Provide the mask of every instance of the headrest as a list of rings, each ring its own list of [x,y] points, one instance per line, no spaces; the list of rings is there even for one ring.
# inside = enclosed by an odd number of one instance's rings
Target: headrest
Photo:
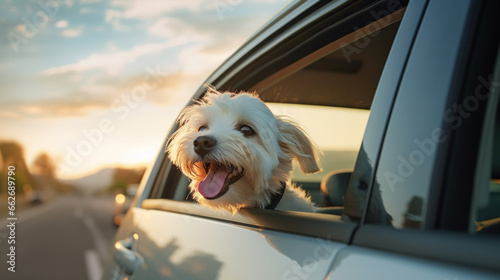
[[[324,195],[329,201],[330,206],[343,206],[345,197],[351,176],[353,170],[337,170],[331,172],[326,175],[321,182],[321,189]]]

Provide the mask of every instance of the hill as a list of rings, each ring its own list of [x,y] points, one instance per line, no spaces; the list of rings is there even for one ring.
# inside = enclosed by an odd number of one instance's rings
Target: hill
[[[77,190],[81,191],[85,193],[94,193],[98,191],[106,188],[110,186],[113,182],[113,177],[115,172],[115,168],[105,168],[93,174],[88,175],[80,178],[68,180],[63,180],[63,183],[73,186]]]

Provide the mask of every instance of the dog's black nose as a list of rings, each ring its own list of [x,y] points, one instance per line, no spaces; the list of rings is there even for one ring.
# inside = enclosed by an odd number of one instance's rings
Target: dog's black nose
[[[202,156],[206,154],[215,146],[216,142],[216,141],[213,137],[205,136],[200,136],[195,139],[193,143],[194,147],[194,151],[198,154]]]

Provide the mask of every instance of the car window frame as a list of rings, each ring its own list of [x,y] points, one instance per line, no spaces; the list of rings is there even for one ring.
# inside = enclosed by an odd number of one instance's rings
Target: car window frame
[[[146,188],[136,206],[146,209],[166,211],[223,221],[254,228],[264,228],[347,243],[351,242],[353,234],[359,223],[353,222],[340,222],[339,216],[317,213],[311,213],[257,209],[243,209],[233,217],[227,213],[208,211],[200,205],[186,201],[177,201],[166,199],[149,199]],[[221,90],[234,90],[238,88],[249,88],[261,81],[271,72],[282,68],[297,61],[294,57],[301,57],[295,54],[290,57],[276,55],[282,52],[282,44],[291,44],[286,38],[294,38],[302,41],[297,44],[300,53],[307,51],[307,55],[328,43],[324,42],[320,45],[306,46],[308,42],[302,38],[310,38],[318,33],[315,28],[309,29],[302,25],[291,26],[294,33],[288,30],[281,36],[275,36],[274,40],[262,48],[240,56],[240,68],[236,71],[223,71],[220,77],[212,75],[206,82],[213,85]],[[343,5],[339,5],[341,1],[325,5],[334,10],[311,12],[307,10],[308,16],[323,14],[320,18],[311,24],[321,26],[325,35],[335,31],[339,24],[345,24],[345,22],[339,22],[339,13],[343,15],[348,14],[351,20],[357,19],[367,23],[366,13],[372,9],[381,9],[391,1],[343,1]],[[163,181],[162,177],[169,174],[159,174],[162,164],[167,164],[163,169],[172,172],[178,172],[164,153],[159,155],[153,171],[157,172],[150,185],[149,190],[153,188],[154,182]],[[408,54],[412,36],[404,36],[405,31],[400,29],[396,37],[403,37],[399,40],[406,41],[401,48],[397,45],[395,50],[404,56]],[[195,100],[201,98],[206,90],[201,86],[195,94],[193,98],[186,106],[194,104]],[[390,99],[383,101],[379,101],[378,104],[385,104],[394,98],[390,94],[378,98]],[[396,69],[403,68],[405,61],[394,61]],[[353,26],[358,26],[351,23],[349,30],[344,27],[344,32],[354,32]],[[178,128],[178,124],[174,124],[168,135],[170,135]],[[372,128],[374,129],[384,130],[384,123],[377,123],[382,126]],[[381,105],[379,109],[371,107],[373,111],[383,110],[387,108]],[[410,30],[414,29],[418,22],[412,21]],[[247,79],[240,79],[241,73],[245,73]],[[268,63],[261,64],[262,59],[269,59]],[[345,34],[340,32],[337,39],[342,38]],[[307,226],[297,227],[297,223]],[[286,41],[275,41],[279,38]],[[264,49],[268,50],[264,53],[260,53]],[[404,6],[408,1],[402,1]],[[231,57],[228,61],[235,61]],[[243,69],[241,65],[247,65]],[[342,13],[338,12],[341,7]],[[325,27],[326,23],[331,25]],[[236,56],[240,55],[237,51]],[[330,40],[328,44],[334,41]]]
[[[416,104],[429,104],[421,109],[439,113],[431,119],[432,123],[422,122],[417,123],[428,133],[417,137],[431,137],[435,128],[441,129],[442,133],[448,136],[452,134],[450,123],[442,118],[441,112],[455,104],[462,90],[462,84],[469,59],[472,42],[479,14],[480,2],[463,1],[451,12],[446,15],[446,22],[457,22],[462,29],[453,33],[441,34],[440,46],[454,46],[452,47],[443,47],[438,51],[449,53],[445,61],[436,60],[436,50],[428,51],[435,44],[437,33],[429,31],[443,21],[442,16],[436,11],[443,11],[452,4],[443,0],[443,3],[431,2],[427,8],[415,41],[416,48],[412,51],[402,79],[388,125],[382,146],[381,154],[378,159],[376,173],[371,182],[370,186],[371,197],[373,197],[376,176],[382,174],[383,156],[392,158],[390,153],[396,152],[403,156],[410,153],[404,149],[395,151],[390,142],[399,140],[399,135],[412,134],[413,128],[400,123],[402,118],[395,113],[406,114],[411,111]],[[424,221],[423,229],[433,229],[438,218],[435,214],[438,206],[444,179],[445,162],[448,155],[450,141],[439,141],[436,145],[436,153],[431,153],[419,168],[425,165],[429,171],[419,175],[418,180],[424,183],[429,183],[428,202],[423,210],[429,214]],[[436,61],[445,68],[439,73],[433,72],[428,69]],[[421,79],[432,73],[435,84],[422,83]],[[416,179],[415,176],[405,178],[404,184],[408,185],[409,179]],[[418,119],[418,115],[404,115],[408,118]],[[435,102],[428,103],[431,93]],[[446,32],[442,28],[439,32]],[[391,171],[397,174],[396,169]],[[423,28],[425,32],[421,32]],[[388,184],[384,181],[384,185]]]
[[[371,111],[360,150],[351,179],[349,184],[349,188],[360,186],[364,186],[368,189],[367,196],[370,197],[375,179],[376,165],[379,159],[387,128],[394,104],[404,71],[422,20],[428,1],[410,1],[396,37],[388,57],[377,88],[375,97],[371,106],[379,109]],[[364,204],[359,219],[361,224],[365,224],[367,219],[367,211],[369,203],[369,198],[364,198]],[[351,213],[344,213],[349,216]]]

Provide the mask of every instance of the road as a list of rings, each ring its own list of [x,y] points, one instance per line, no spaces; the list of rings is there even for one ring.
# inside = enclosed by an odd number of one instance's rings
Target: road
[[[68,279],[75,280],[98,280],[102,272],[104,262],[109,259],[112,242],[116,229],[112,224],[113,197],[102,197],[67,195],[61,195],[48,202],[23,211],[16,214],[17,220],[9,220],[5,217],[0,218],[0,280],[29,280],[33,279],[50,280]],[[8,242],[12,226],[11,222],[15,222],[15,273],[8,270],[11,265],[7,262],[12,254]]]

